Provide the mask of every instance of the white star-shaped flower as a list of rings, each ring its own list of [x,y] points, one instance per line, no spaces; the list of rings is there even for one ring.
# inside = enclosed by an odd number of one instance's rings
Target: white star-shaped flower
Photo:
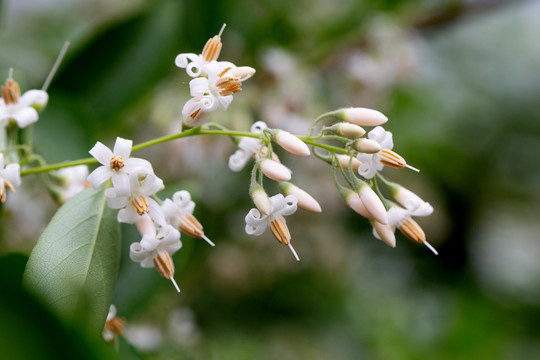
[[[130,186],[129,175],[134,174],[153,174],[153,169],[149,161],[143,159],[130,157],[132,145],[132,140],[124,139],[117,136],[113,151],[99,141],[89,152],[92,156],[103,165],[94,170],[87,178],[88,182],[96,189],[111,177],[116,196],[127,196],[130,192]]]
[[[248,213],[245,218],[246,225],[245,230],[247,234],[259,236],[270,226],[272,232],[278,241],[288,246],[295,257],[299,262],[299,257],[290,242],[291,236],[285,221],[284,216],[293,214],[297,208],[297,198],[291,195],[284,197],[282,194],[278,194],[270,197],[272,208],[268,215],[264,215],[256,208],[252,208]]]
[[[368,138],[379,143],[381,147],[381,151],[374,154],[359,153],[356,158],[362,163],[358,169],[358,173],[362,176],[367,179],[371,179],[375,175],[377,171],[381,171],[384,165],[381,161],[381,154],[383,150],[390,150],[393,148],[393,144],[392,133],[388,131],[385,131],[383,127],[378,126],[371,130],[368,134]]]
[[[48,94],[42,90],[31,90],[27,91],[21,96],[19,85],[10,76],[2,88],[2,97],[0,100],[0,126],[4,127],[8,125],[10,120],[14,120],[17,124],[19,128],[23,128],[37,121],[39,117],[37,109],[39,109],[46,105],[48,101]]]

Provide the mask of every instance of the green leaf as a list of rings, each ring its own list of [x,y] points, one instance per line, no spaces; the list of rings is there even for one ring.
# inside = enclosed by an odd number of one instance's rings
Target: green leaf
[[[29,258],[23,279],[24,286],[36,295],[48,306],[69,326],[86,328],[95,334],[101,334],[108,311],[118,270],[120,250],[120,228],[114,211],[107,206],[103,188],[98,190],[87,189],[77,195],[62,206],[57,212],[41,236]]]

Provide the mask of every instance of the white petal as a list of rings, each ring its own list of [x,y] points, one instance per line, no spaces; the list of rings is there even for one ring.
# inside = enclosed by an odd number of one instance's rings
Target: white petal
[[[233,100],[233,96],[232,95],[228,95],[226,96],[217,96],[216,99],[218,103],[218,108],[222,110],[226,110],[230,104]]]
[[[114,156],[112,151],[107,147],[105,145],[98,141],[96,144],[89,152],[95,159],[103,165],[106,166],[110,167],[110,159]]]
[[[36,89],[27,91],[23,94],[19,100],[18,104],[23,107],[30,106],[34,106],[41,107],[47,104],[48,100],[48,95],[45,91],[41,90],[34,90]]]
[[[135,242],[137,243],[132,243],[130,246],[130,259],[136,262],[140,262],[147,258],[149,256],[149,252],[145,249],[142,246],[139,242]]]
[[[242,150],[237,150],[234,154],[229,157],[228,165],[231,170],[232,171],[237,172],[242,170],[245,166],[251,157],[251,154],[248,153]]]
[[[116,194],[116,196],[127,196],[131,193],[130,183],[128,175],[122,172],[115,172],[113,171],[111,175],[113,187],[114,187]]]
[[[151,198],[147,198],[148,203],[149,207],[149,211],[148,215],[153,219],[155,223],[161,226],[165,226],[166,223],[165,216],[162,209],[158,203],[156,201]]]
[[[169,199],[165,199],[161,205],[161,208],[166,219],[170,219],[172,217],[176,217],[177,211],[178,211],[178,207],[173,201]]]
[[[209,86],[209,80],[206,78],[194,78],[196,79],[191,80],[189,84],[190,88],[190,95],[193,97],[201,97],[210,93]]]
[[[246,225],[245,230],[247,234],[259,236],[265,231],[268,225],[268,217],[265,215],[261,215],[258,209],[252,208],[248,213],[245,218]]]
[[[124,160],[128,159],[131,153],[132,145],[132,140],[120,138],[121,137],[117,137],[114,147],[113,152],[115,156],[121,156]]]
[[[419,204],[417,208],[413,211],[411,213],[412,216],[426,216],[431,215],[433,211],[433,207],[428,203],[426,202],[422,202],[424,203]]]
[[[138,158],[130,158],[125,161],[125,166],[121,169],[128,174],[153,174],[154,172],[152,166],[150,162],[144,159]]]
[[[136,223],[141,217],[135,210],[132,206],[128,206],[118,211],[117,220],[117,221],[121,223],[136,224]],[[111,207],[113,206],[108,205]]]
[[[0,153],[0,172],[4,167],[4,157],[3,153]]]
[[[251,126],[250,131],[253,133],[261,134],[265,131],[264,130],[268,128],[267,124],[263,121],[257,121]]]
[[[270,198],[273,206],[272,215],[277,216],[285,216],[293,214],[297,209],[297,199],[294,195],[289,195],[285,198],[281,193]]]
[[[20,128],[23,128],[37,121],[39,117],[38,113],[34,108],[30,107],[24,107],[15,112],[12,117],[17,123]]]
[[[191,196],[189,192],[185,190],[183,190],[174,193],[173,198],[174,203],[179,207],[179,211],[180,211],[182,216],[188,213],[191,214],[193,213],[195,207],[195,203],[191,200]]]
[[[21,183],[20,172],[20,165],[17,163],[11,163],[13,164],[8,164],[3,172],[3,176],[5,180],[9,181],[14,187],[18,187]],[[0,170],[1,172],[1,167]]]
[[[180,53],[175,59],[175,65],[180,68],[185,68],[188,64],[188,59],[192,61],[200,61],[200,56],[197,55],[193,53]]]
[[[113,173],[108,166],[101,166],[97,168],[87,177],[87,181],[95,188],[97,188],[110,178]]]
[[[148,174],[145,179],[138,189],[143,195],[149,196],[153,195],[159,191],[163,188],[163,183],[162,179],[159,178],[153,174]]]

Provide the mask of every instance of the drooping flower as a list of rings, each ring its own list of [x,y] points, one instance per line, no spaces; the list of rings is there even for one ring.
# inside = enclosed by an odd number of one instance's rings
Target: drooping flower
[[[206,68],[209,63],[217,61],[222,47],[221,36],[226,25],[225,23],[220,30],[219,34],[208,40],[203,49],[202,53],[199,55],[192,53],[180,53],[175,59],[175,64],[180,68],[185,68],[188,75],[192,77],[205,76],[208,74]],[[233,63],[224,62],[220,62],[225,66],[233,67]]]
[[[150,197],[163,188],[163,181],[153,174],[149,174],[140,182],[138,174],[133,174],[129,178],[131,192],[126,195],[119,195],[114,187],[106,189],[105,194],[108,206],[114,209],[121,209],[118,213],[117,217],[119,222],[135,224],[137,220],[141,216],[148,214],[157,225],[165,225],[165,218],[162,210],[159,204]]]
[[[413,216],[429,216],[433,211],[433,207],[428,203],[423,201],[420,203],[416,203],[412,206],[408,208],[402,208],[397,205],[392,207],[388,210],[388,216],[389,224],[393,229],[398,228],[407,237],[412,240],[425,245],[434,253],[439,254],[426,240],[425,233],[415,220],[412,219]],[[380,238],[378,234],[375,237]]]
[[[180,239],[180,232],[170,225],[167,225],[160,228],[155,236],[145,235],[144,234],[140,242],[132,243],[130,247],[130,257],[134,262],[139,262],[142,267],[146,268],[155,267],[162,276],[171,280],[171,281],[179,293],[180,290],[174,279],[174,265],[171,256],[179,250],[182,246]]]
[[[48,94],[42,90],[31,90],[27,91],[21,96],[20,89],[18,83],[13,80],[10,75],[6,81],[5,85],[1,86],[2,96],[0,100],[0,127],[4,127],[8,125],[10,120],[14,120],[21,129],[37,121],[39,117],[38,110],[45,106],[48,101]]]
[[[229,168],[233,171],[237,172],[243,169],[249,160],[254,157],[262,145],[262,140],[255,138],[243,136],[238,145],[238,150],[236,150],[234,154],[230,156],[229,161]],[[262,134],[267,127],[266,123],[262,121],[256,121],[251,127],[251,132],[255,134]]]
[[[20,173],[20,165],[17,163],[11,163],[4,167],[4,155],[0,152],[0,200],[2,203],[6,201],[6,187],[13,192],[15,192],[15,187],[17,187],[21,184]]]
[[[295,257],[299,262],[299,257],[290,242],[291,236],[284,217],[285,216],[293,214],[297,208],[297,199],[291,195],[285,197],[281,194],[277,194],[269,198],[272,205],[272,211],[267,215],[262,214],[258,209],[252,208],[245,217],[246,225],[245,230],[247,234],[258,236],[265,232],[266,228],[270,226],[272,233],[279,242],[288,246]]]
[[[89,152],[102,166],[98,167],[89,175],[87,180],[96,189],[111,177],[116,196],[126,196],[131,192],[130,185],[129,176],[135,174],[153,174],[153,169],[150,163],[146,160],[138,158],[130,157],[132,145],[132,140],[124,139],[117,136],[113,151],[99,141]]]
[[[174,193],[172,200],[166,199],[161,206],[163,212],[166,220],[174,227],[194,238],[202,238],[212,246],[216,246],[209,238],[205,236],[202,224],[192,215],[196,204],[191,199],[190,192],[183,190]]]
[[[420,171],[408,165],[402,157],[393,151],[392,152],[393,144],[392,133],[384,130],[381,126],[378,126],[368,133],[368,138],[380,144],[381,150],[372,154],[359,153],[356,158],[362,163],[358,169],[358,173],[366,179],[371,179],[377,172],[382,170],[384,165],[396,168],[400,168],[407,167],[413,170]]]

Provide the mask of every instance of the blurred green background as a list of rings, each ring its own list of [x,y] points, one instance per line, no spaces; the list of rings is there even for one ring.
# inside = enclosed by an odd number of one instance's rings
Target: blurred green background
[[[385,127],[394,133],[395,150],[421,173],[385,169],[384,174],[419,194],[436,208],[431,217],[418,219],[439,256],[399,235],[395,250],[372,238],[369,222],[349,210],[333,187],[329,167],[313,158],[300,159],[280,153],[284,162],[293,169],[293,181],[321,201],[322,215],[299,211],[287,220],[301,261],[296,263],[286,248],[277,244],[269,232],[258,238],[244,234],[244,216],[252,205],[248,195],[249,169],[237,174],[228,170],[227,158],[235,150],[229,139],[211,137],[180,140],[141,151],[136,155],[150,159],[167,186],[162,197],[188,188],[197,204],[195,214],[217,247],[183,236],[184,248],[175,255],[176,279],[183,291],[179,296],[154,270],[143,269],[128,259],[129,243],[140,240],[133,226],[123,226],[123,257],[114,301],[119,315],[127,319],[126,340],[120,340],[115,357],[132,359],[540,359],[540,201],[540,42],[540,1],[452,0],[307,1],[37,0],[3,0],[0,19],[0,75],[6,76],[11,66],[22,90],[40,87],[65,39],[71,42],[68,54],[49,90],[50,102],[35,127],[36,148],[49,163],[86,157],[96,140],[111,145],[117,135],[139,142],[179,130],[182,105],[189,99],[189,76],[173,65],[176,54],[186,52],[200,53],[206,41],[227,22],[220,59],[257,68],[257,74],[245,84],[227,111],[212,113],[211,119],[244,131],[257,119],[301,135],[319,113],[349,105],[377,108],[391,119]],[[63,328],[17,285],[31,248],[56,208],[35,175],[3,206],[0,233],[0,270],[7,287],[0,297],[0,343],[7,358],[95,358],[105,358],[99,345]]]

